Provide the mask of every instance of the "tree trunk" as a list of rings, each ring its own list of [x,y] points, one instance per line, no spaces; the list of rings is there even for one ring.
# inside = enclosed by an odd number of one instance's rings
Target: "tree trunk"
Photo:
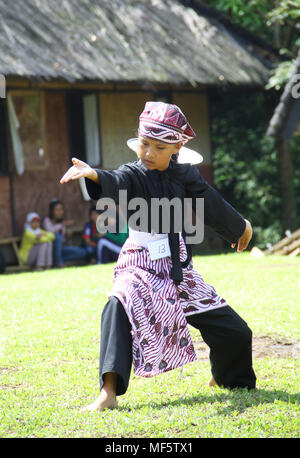
[[[278,158],[279,174],[281,190],[281,222],[284,230],[289,229],[292,231],[297,228],[297,209],[295,192],[293,184],[293,166],[290,154],[289,141],[281,139],[277,139],[276,144],[277,149],[278,153]]]

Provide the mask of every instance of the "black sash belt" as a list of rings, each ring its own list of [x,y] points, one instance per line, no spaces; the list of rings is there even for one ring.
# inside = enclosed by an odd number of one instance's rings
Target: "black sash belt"
[[[171,231],[168,235],[168,237],[170,248],[172,264],[170,275],[176,286],[180,284],[183,279],[182,269],[188,266],[192,257],[192,253],[191,246],[186,244],[187,254],[187,259],[183,262],[180,261],[179,242],[179,233],[172,232],[172,230],[175,226],[174,225],[174,211],[171,210],[170,218],[171,224]],[[163,180],[161,176],[161,181],[163,193],[164,197],[170,198],[169,194],[168,185],[168,177],[165,177]],[[186,235],[183,228],[182,230],[182,234],[185,242]],[[183,217],[182,222],[183,224]]]

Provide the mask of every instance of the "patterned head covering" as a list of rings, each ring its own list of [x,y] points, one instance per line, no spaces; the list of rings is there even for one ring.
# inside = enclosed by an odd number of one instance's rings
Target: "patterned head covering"
[[[162,102],[147,102],[143,111],[139,118],[139,129],[138,131],[139,135],[145,137],[171,144],[182,142],[184,143],[196,136],[196,135],[180,108],[175,105]]]

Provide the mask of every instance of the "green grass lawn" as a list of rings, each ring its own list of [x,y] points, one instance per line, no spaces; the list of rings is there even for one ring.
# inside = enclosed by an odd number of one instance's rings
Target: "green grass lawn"
[[[271,354],[261,358],[254,358],[254,366],[257,376],[257,389],[249,392],[245,389],[230,390],[219,388],[208,388],[207,383],[210,376],[209,360],[202,359],[185,366],[181,383],[179,379],[180,369],[147,380],[132,375],[128,392],[119,399],[119,410],[92,413],[82,412],[81,408],[92,401],[99,394],[98,369],[100,318],[112,281],[113,264],[102,266],[95,265],[42,272],[4,275],[0,276],[1,319],[0,348],[0,437],[149,437],[153,438],[232,437],[299,437],[299,362],[293,351],[289,357],[275,357]],[[300,340],[299,320],[300,290],[300,259],[281,257],[251,258],[249,253],[194,257],[194,266],[203,276],[249,324],[255,337],[270,336],[291,345]],[[195,342],[200,340],[198,332],[190,327],[192,337]]]

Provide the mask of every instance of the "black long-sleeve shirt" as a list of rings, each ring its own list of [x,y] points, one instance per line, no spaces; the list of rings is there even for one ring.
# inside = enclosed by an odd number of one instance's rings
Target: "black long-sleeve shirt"
[[[236,243],[245,230],[246,223],[242,216],[211,186],[202,178],[197,168],[190,164],[178,164],[171,160],[168,168],[162,172],[157,170],[149,170],[140,160],[133,162],[124,165],[113,171],[96,169],[100,181],[100,185],[86,178],[87,191],[93,200],[97,200],[103,197],[111,197],[118,205],[119,201],[119,190],[126,190],[128,201],[135,197],[139,197],[144,198],[147,202],[149,209],[151,205],[151,198],[158,198],[167,197],[171,199],[178,196],[182,201],[184,197],[191,198],[193,203],[193,209],[195,209],[196,198],[204,198],[204,223],[211,227],[220,236],[230,243]],[[149,211],[149,232],[154,227]],[[133,214],[135,210],[128,210],[128,218]]]

